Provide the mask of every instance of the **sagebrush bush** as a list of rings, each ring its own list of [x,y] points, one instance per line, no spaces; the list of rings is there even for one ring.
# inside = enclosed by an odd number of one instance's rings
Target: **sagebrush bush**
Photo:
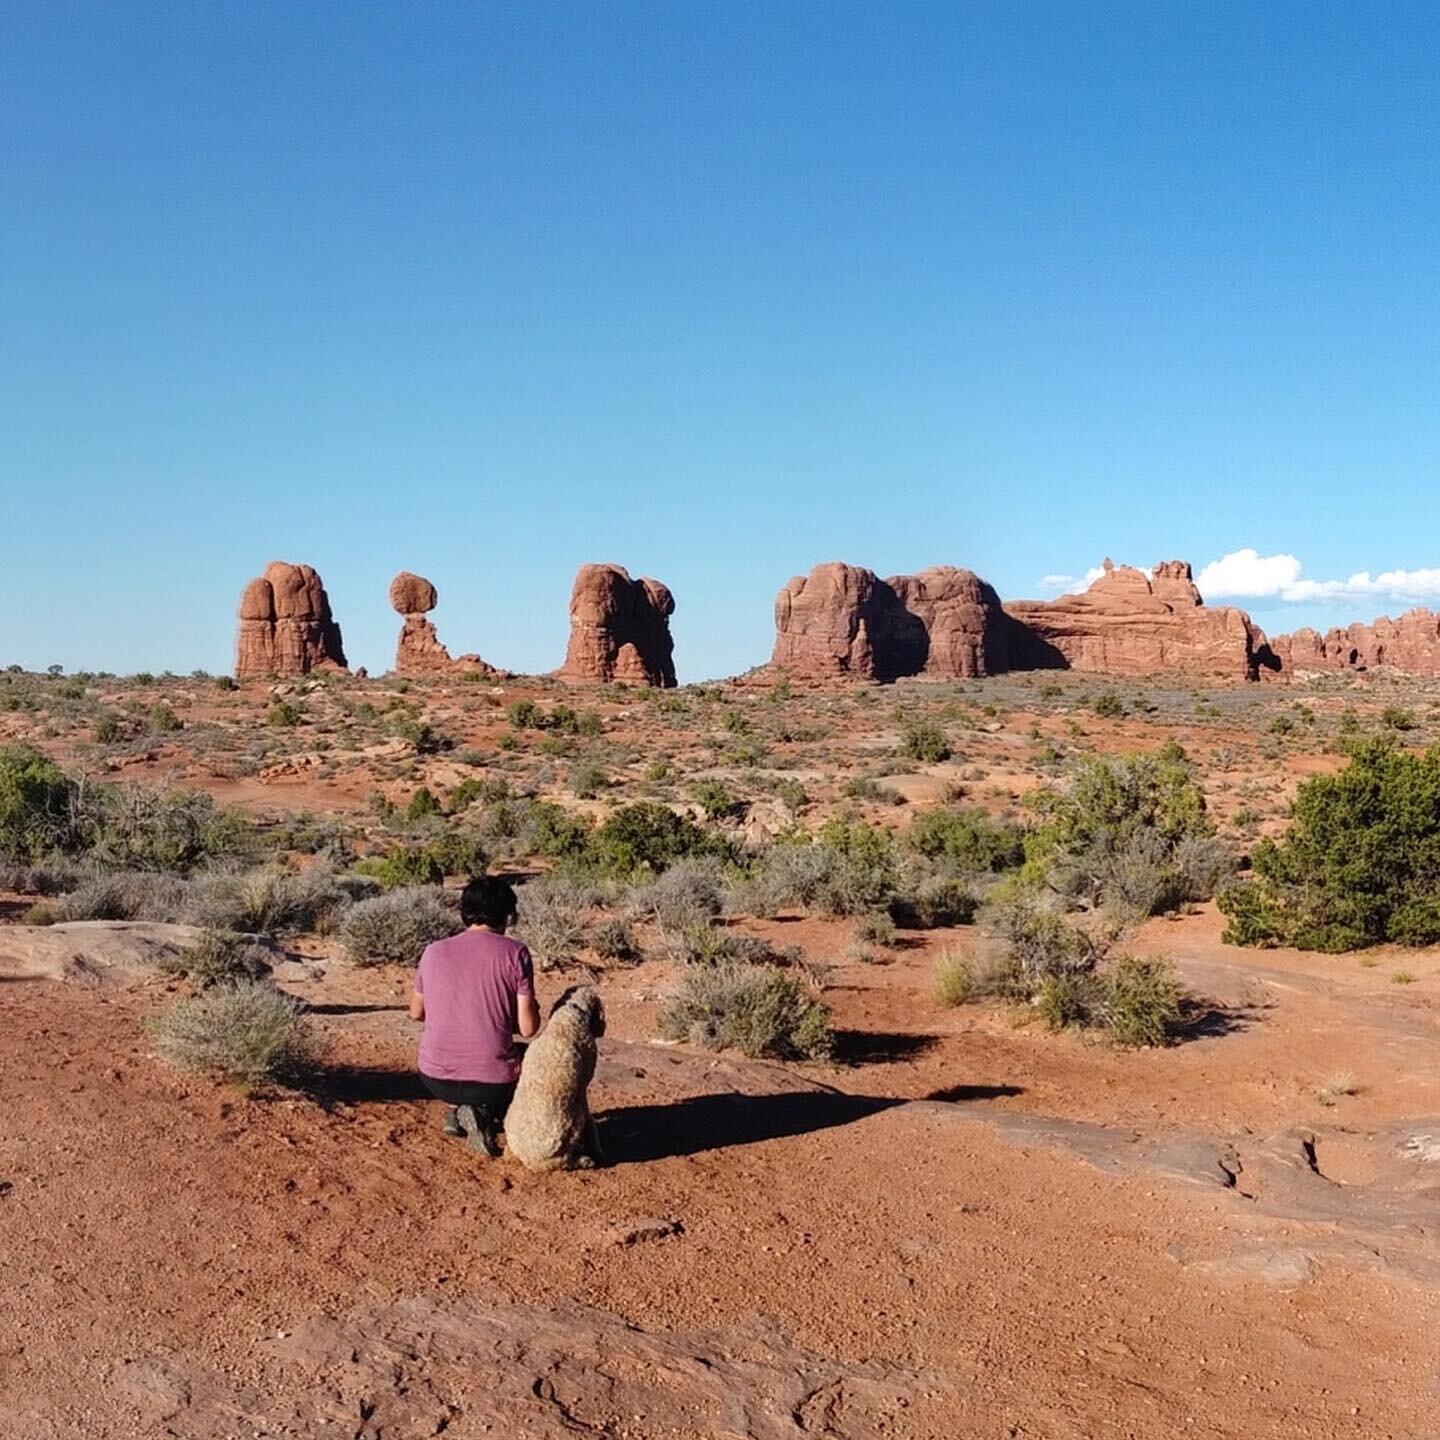
[[[980,902],[973,881],[942,875],[919,875],[907,881],[902,890],[891,902],[890,913],[897,924],[913,929],[928,929],[970,924],[975,917]]]
[[[159,1054],[172,1064],[247,1085],[299,1075],[313,1064],[319,1052],[297,1002],[265,981],[242,979],[225,981],[193,997],[182,999],[147,1024]]]
[[[77,811],[78,783],[38,751],[22,745],[0,745],[0,854],[25,859],[37,859],[51,851],[76,848],[80,839]]]
[[[821,826],[817,840],[830,861],[816,898],[820,909],[835,917],[845,917],[886,908],[897,891],[900,867],[895,838],[891,830],[857,821],[834,819]]]
[[[573,961],[585,946],[595,897],[593,887],[583,880],[563,872],[553,872],[520,886],[517,894],[518,904],[517,935],[529,946],[538,969],[561,967]]]
[[[714,857],[703,856],[679,861],[653,880],[634,889],[628,898],[627,909],[638,918],[651,921],[663,931],[675,931],[695,924],[707,924],[722,913],[725,896],[725,876],[723,864]]]
[[[249,936],[230,931],[204,930],[193,945],[162,960],[159,968],[164,972],[186,978],[203,988],[238,979],[262,980],[270,974],[272,967],[272,952]]]
[[[1046,979],[1093,972],[1103,953],[1103,946],[1085,930],[1067,919],[1062,906],[1055,898],[1021,886],[1009,886],[993,891],[982,916],[1003,944],[1007,958],[1025,978],[1037,983]]]
[[[599,958],[615,964],[636,964],[643,958],[643,953],[628,923],[621,917],[605,917],[594,926],[590,936],[590,947]]]
[[[827,1008],[811,994],[799,976],[776,967],[723,964],[688,968],[658,1021],[661,1036],[684,1041],[714,1050],[737,1049],[749,1058],[824,1059],[833,1053],[834,1040]]]
[[[1279,841],[1261,839],[1252,856],[1253,879],[1237,883],[1222,894],[1220,904],[1229,921],[1223,938],[1241,945],[1281,943],[1308,950],[1339,952],[1386,942],[1420,946],[1440,942],[1440,746],[1409,754],[1380,739],[1355,743],[1348,765],[1335,775],[1310,777],[1297,788],[1292,823]]]
[[[456,933],[460,927],[457,914],[443,903],[437,892],[428,888],[398,889],[354,904],[346,912],[339,928],[340,941],[350,962],[359,966],[387,964],[416,964],[427,945]]]

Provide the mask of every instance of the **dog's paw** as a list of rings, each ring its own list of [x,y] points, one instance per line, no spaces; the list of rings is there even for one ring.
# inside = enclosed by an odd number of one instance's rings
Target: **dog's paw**
[[[595,1160],[587,1154],[582,1154],[572,1158],[571,1163],[571,1169],[582,1169],[587,1170],[597,1168]]]

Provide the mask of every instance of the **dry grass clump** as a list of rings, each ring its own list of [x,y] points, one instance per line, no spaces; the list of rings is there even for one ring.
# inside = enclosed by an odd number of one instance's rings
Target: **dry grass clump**
[[[177,1003],[148,1023],[160,1056],[180,1068],[211,1074],[244,1085],[291,1078],[313,1066],[319,1052],[298,1003],[266,982],[249,979],[231,979]]]
[[[339,929],[340,940],[350,962],[358,966],[372,966],[384,964],[415,964],[427,945],[456,933],[459,928],[458,918],[433,889],[416,887],[391,891],[354,904],[345,914]]]

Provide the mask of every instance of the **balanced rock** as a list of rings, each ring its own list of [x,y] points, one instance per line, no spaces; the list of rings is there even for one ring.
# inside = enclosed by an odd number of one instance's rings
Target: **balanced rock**
[[[775,610],[777,636],[771,664],[774,669],[803,682],[820,684],[845,678],[889,682],[904,676],[977,677],[1009,669],[1011,624],[994,589],[971,571],[944,566],[881,581],[871,570],[833,561],[791,580],[778,594]]]
[[[432,581],[403,570],[393,578],[389,588],[391,606],[405,619],[397,646],[395,672],[402,675],[433,676],[473,673],[491,676],[500,674],[475,653],[452,657],[438,638],[436,627],[426,616],[438,604],[438,593]]]
[[[669,617],[675,608],[672,592],[662,583],[650,578],[633,579],[623,567],[612,564],[585,564],[577,572],[570,603],[571,630],[565,662],[558,674],[562,679],[576,683],[617,682],[668,688],[676,685]]]
[[[317,669],[346,669],[341,632],[332,615],[329,600],[320,577],[312,567],[276,561],[268,565],[263,575],[249,582],[241,596],[235,674],[240,678],[273,675],[302,675]]]
[[[1011,665],[1018,669],[1063,668],[1119,676],[1177,673],[1200,678],[1258,679],[1266,639],[1244,612],[1232,607],[1206,607],[1186,561],[1163,562],[1148,575],[1132,566],[1117,567],[1107,558],[1102,575],[1083,593],[1066,595],[1049,602],[1021,601],[1004,607],[1021,628],[1011,633],[1016,646]]]

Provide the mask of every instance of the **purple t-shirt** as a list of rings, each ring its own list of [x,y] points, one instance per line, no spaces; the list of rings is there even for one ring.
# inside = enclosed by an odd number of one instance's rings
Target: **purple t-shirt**
[[[521,1062],[514,1043],[518,995],[534,996],[532,960],[525,945],[499,934],[482,930],[469,930],[428,946],[422,955],[414,982],[416,991],[425,996],[425,1019],[419,1054],[420,1072],[435,1079],[508,1083],[517,1080]]]

